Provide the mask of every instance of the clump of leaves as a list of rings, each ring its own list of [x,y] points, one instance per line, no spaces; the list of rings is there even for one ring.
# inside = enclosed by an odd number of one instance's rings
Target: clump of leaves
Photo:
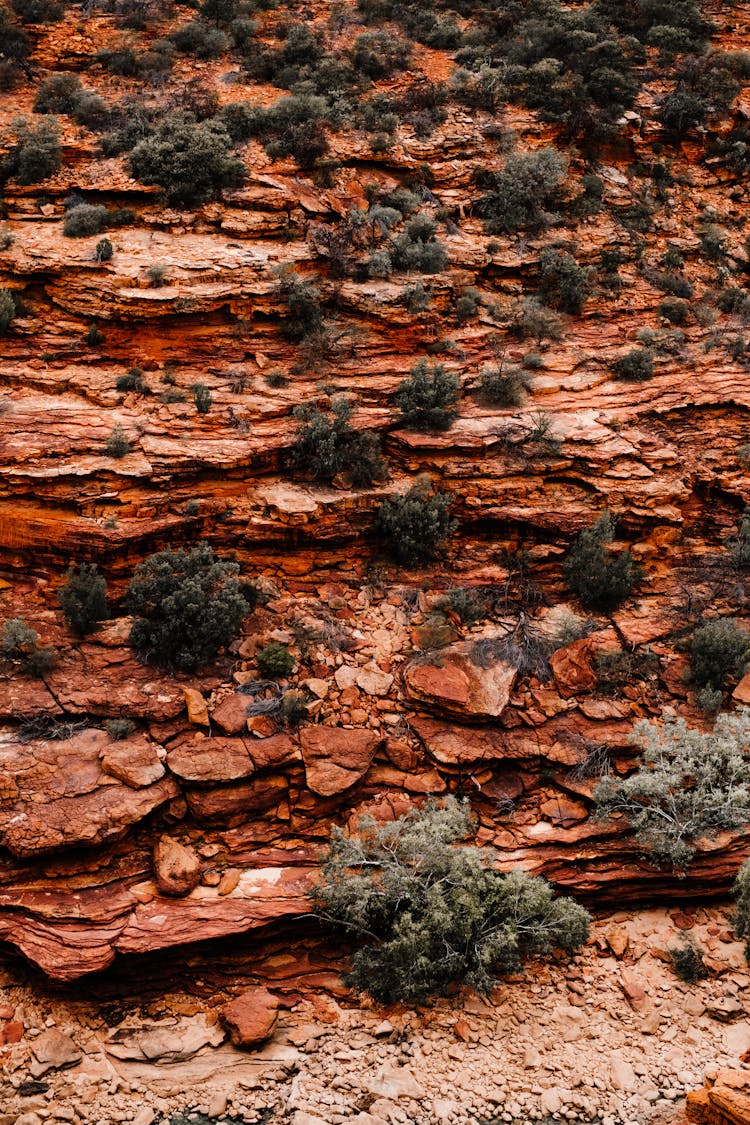
[[[460,386],[457,374],[447,372],[443,364],[434,364],[431,369],[425,360],[420,360],[411,370],[410,376],[401,382],[396,393],[396,402],[401,412],[400,423],[407,428],[419,431],[437,432],[449,429],[458,414],[457,404]]]
[[[446,494],[432,490],[428,482],[418,482],[404,494],[386,499],[378,510],[377,525],[384,538],[387,549],[396,561],[408,567],[414,567],[430,560],[440,553],[447,539],[455,529],[456,523],[449,517],[450,497]]]
[[[673,969],[676,975],[686,983],[693,984],[708,976],[708,969],[703,960],[703,952],[691,938],[686,938],[681,945],[671,947],[667,951]]]
[[[459,843],[472,831],[468,805],[450,798],[440,805],[434,802],[384,825],[368,817],[360,818],[356,834],[348,835],[334,827],[329,853],[314,898],[317,915],[366,943],[354,953],[347,983],[359,991],[367,991],[378,1001],[419,1003],[434,995],[444,994],[454,982],[465,983],[487,995],[500,975],[517,970],[525,956],[549,955],[557,946],[573,953],[587,938],[590,921],[589,913],[569,898],[555,898],[547,882],[518,870],[504,876],[493,868],[494,852]]]
[[[569,588],[578,595],[583,605],[588,609],[608,612],[616,608],[629,596],[635,583],[642,577],[643,572],[628,549],[615,554],[606,549],[614,537],[615,521],[606,510],[592,526],[586,529],[577,537],[563,566],[564,577]]]
[[[0,651],[5,659],[19,668],[22,672],[39,677],[52,670],[56,663],[57,657],[54,648],[40,644],[40,636],[22,617],[4,621],[0,635]]]
[[[271,680],[278,680],[285,679],[290,675],[295,663],[294,656],[285,645],[277,641],[271,641],[257,653],[256,660],[259,670],[264,678]]]

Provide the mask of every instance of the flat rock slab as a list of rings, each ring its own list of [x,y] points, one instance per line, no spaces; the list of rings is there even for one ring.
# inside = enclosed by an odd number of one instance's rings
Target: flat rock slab
[[[365,776],[381,737],[369,730],[321,726],[310,726],[303,729],[299,735],[306,772],[307,787],[314,793],[326,797],[346,791]]]
[[[105,1045],[106,1054],[121,1060],[139,1060],[161,1065],[185,1061],[207,1046],[217,1047],[225,1040],[225,1031],[216,1021],[209,1022],[203,1013],[193,1017],[186,1017],[177,1021],[161,1021],[140,1026],[126,1025],[117,1028],[112,1031]]]
[[[36,1079],[51,1070],[68,1068],[77,1064],[82,1059],[82,1053],[73,1040],[57,1028],[49,1028],[41,1033],[32,1043],[32,1051],[35,1061],[31,1064],[30,1071]]]

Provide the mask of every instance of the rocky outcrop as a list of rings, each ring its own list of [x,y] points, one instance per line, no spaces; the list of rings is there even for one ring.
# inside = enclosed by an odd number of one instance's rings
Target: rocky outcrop
[[[702,1125],[748,1125],[750,1121],[750,1072],[746,1070],[736,1070],[725,1069],[708,1073],[702,1090],[688,1093],[686,1101],[686,1110],[687,1120]]]

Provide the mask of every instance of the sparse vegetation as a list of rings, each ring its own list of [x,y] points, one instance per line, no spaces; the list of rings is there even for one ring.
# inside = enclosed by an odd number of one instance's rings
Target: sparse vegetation
[[[53,669],[58,659],[54,648],[40,644],[40,636],[22,617],[7,619],[3,624],[0,634],[0,652],[4,659],[23,673],[41,678]]]
[[[434,364],[431,369],[425,360],[420,360],[411,370],[410,377],[401,382],[396,393],[396,403],[401,413],[400,424],[409,429],[439,432],[449,429],[458,414],[457,404],[460,388],[458,376],[447,372],[443,364]]]
[[[261,675],[267,680],[282,680],[287,678],[293,670],[295,662],[294,656],[285,645],[277,641],[271,641],[257,653],[256,660]]]
[[[328,483],[341,474],[355,487],[368,487],[387,477],[387,468],[380,452],[380,443],[377,435],[364,429],[355,429],[351,423],[353,406],[346,398],[336,398],[328,411],[321,410],[314,402],[302,404],[294,409],[294,415],[299,424],[296,439],[291,451],[292,465],[315,480]]]

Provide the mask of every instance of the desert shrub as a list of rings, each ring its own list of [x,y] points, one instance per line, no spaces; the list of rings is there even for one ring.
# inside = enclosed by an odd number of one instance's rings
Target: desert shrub
[[[124,392],[129,392],[134,391],[143,394],[149,393],[149,388],[144,378],[144,374],[141,368],[134,366],[124,375],[118,377],[115,384],[116,390]]]
[[[225,128],[215,121],[195,122],[184,116],[176,115],[165,120],[153,135],[142,140],[133,148],[129,158],[130,175],[141,182],[161,186],[171,204],[194,205],[220,193],[222,189],[237,187],[245,180],[245,167],[241,160],[230,154],[231,139]]]
[[[703,960],[703,952],[691,938],[685,938],[681,945],[670,947],[667,951],[672,968],[676,975],[683,981],[689,984],[694,984],[708,976],[708,970]]]
[[[330,482],[341,473],[356,487],[369,487],[387,476],[387,468],[380,452],[380,443],[377,435],[367,431],[355,429],[351,424],[353,409],[351,403],[342,397],[333,401],[329,411],[323,411],[314,403],[305,403],[295,408],[293,413],[299,424],[296,438],[291,450],[292,465],[317,480]]]
[[[464,625],[470,626],[475,624],[486,616],[488,611],[487,600],[482,592],[468,587],[453,587],[439,600],[438,604],[442,609],[451,611],[456,614]]]
[[[107,600],[107,588],[105,579],[99,572],[96,564],[83,563],[76,569],[73,565],[67,570],[65,583],[59,590],[59,600],[65,620],[75,633],[82,636],[94,631],[98,623],[109,616]]]
[[[448,258],[444,245],[436,237],[437,225],[434,220],[423,214],[419,214],[408,222],[405,229],[391,244],[390,254],[394,269],[402,271],[416,271],[430,274],[439,273],[447,266]]]
[[[59,22],[65,13],[66,3],[53,0],[12,0],[13,8],[17,15],[25,22],[33,24],[49,24]]]
[[[400,424],[407,428],[419,431],[437,432],[449,429],[458,414],[457,404],[460,390],[460,383],[457,375],[446,371],[443,364],[436,364],[429,368],[425,360],[420,360],[411,370],[409,377],[400,383],[396,393],[396,403],[401,413]]]
[[[746,859],[741,866],[734,881],[732,890],[736,903],[736,908],[734,918],[734,928],[737,938],[746,940],[745,953],[746,958],[750,961],[750,859]]]
[[[11,291],[7,289],[0,289],[0,335],[4,334],[10,326],[16,315],[16,308]]]
[[[637,348],[630,351],[616,360],[613,366],[614,375],[617,379],[640,382],[650,379],[654,373],[652,352],[646,348]]]
[[[105,452],[107,456],[117,459],[121,459],[129,453],[131,449],[130,443],[124,430],[120,423],[116,423],[110,433],[105,446]]]
[[[361,34],[356,38],[351,55],[351,61],[355,68],[370,79],[377,80],[388,76],[408,66],[412,53],[410,44],[384,31],[375,31]]]
[[[308,712],[307,707],[308,697],[304,691],[292,690],[283,693],[279,713],[279,718],[283,726],[288,729],[296,730],[307,717]]]
[[[708,112],[708,105],[702,97],[689,91],[678,89],[666,96],[660,105],[658,117],[666,132],[676,139],[680,138],[692,128],[704,121]]]
[[[609,612],[614,609],[630,596],[633,587],[643,574],[641,568],[633,559],[631,552],[627,549],[615,554],[608,551],[606,546],[614,539],[615,521],[606,510],[593,524],[578,535],[563,565],[563,573],[567,585],[576,594],[587,609]]]
[[[198,413],[203,414],[209,413],[212,405],[213,400],[211,392],[205,384],[201,383],[197,383],[192,387],[194,404]]]
[[[265,679],[274,680],[286,679],[291,673],[295,663],[295,659],[293,655],[285,645],[277,641],[271,641],[257,653],[256,660],[260,673]]]
[[[169,40],[180,53],[193,55],[199,59],[209,59],[217,57],[229,49],[231,41],[228,35],[220,29],[211,27],[206,23],[197,20],[188,23],[170,33]]]
[[[14,123],[16,134],[16,142],[3,162],[2,168],[5,175],[23,185],[27,185],[39,182],[47,178],[59,169],[61,162],[60,131],[56,118],[51,118],[33,126],[23,119],[17,119]]]
[[[579,314],[590,293],[590,271],[578,265],[574,257],[564,251],[547,248],[540,254],[541,286],[546,300],[554,304],[564,312],[572,314]]]
[[[22,72],[29,74],[28,56],[30,51],[30,42],[27,34],[14,20],[9,9],[4,6],[0,6],[0,43],[2,43],[2,55],[0,55],[0,90],[8,90],[12,88]]]
[[[741,676],[750,658],[750,632],[740,626],[734,618],[718,618],[707,622],[695,630],[690,648],[692,680],[698,688],[708,688],[715,692],[722,692],[729,676]]]
[[[323,327],[323,315],[320,304],[320,292],[311,282],[301,278],[291,267],[282,267],[279,276],[279,292],[286,302],[288,314],[284,324],[284,333],[287,339],[298,343],[306,338],[320,333]]]
[[[733,562],[740,568],[744,569],[750,566],[750,506],[745,506],[739,521],[737,535],[729,540],[729,545]],[[743,455],[742,461],[746,460]]]
[[[52,647],[40,645],[40,635],[21,617],[4,621],[0,635],[0,652],[5,659],[25,673],[36,676],[41,676],[52,670],[57,660],[57,655]]]
[[[530,230],[539,229],[552,221],[554,214],[549,210],[558,204],[559,190],[566,174],[566,161],[556,149],[549,147],[533,153],[511,154],[500,172],[481,172],[477,178],[478,185],[484,192],[477,204],[477,213],[484,219],[487,231],[491,233],[507,233],[521,229]]]
[[[355,951],[347,983],[356,990],[369,992],[376,1001],[419,1003],[436,994],[443,994],[457,981],[489,994],[500,974],[517,971],[524,957],[550,954],[556,946],[573,953],[587,938],[590,920],[586,911],[570,899],[555,898],[547,882],[518,870],[504,876],[493,868],[494,852],[459,843],[472,831],[468,805],[449,798],[440,805],[433,802],[384,825],[369,817],[360,817],[355,835],[334,827],[330,848],[313,900],[318,917],[366,943]]]
[[[729,286],[720,292],[717,298],[717,306],[723,313],[740,314],[746,315],[750,313],[750,294],[744,289],[734,286]]]
[[[606,820],[616,815],[624,816],[646,854],[658,864],[683,872],[692,859],[700,840],[750,823],[750,712],[743,710],[734,714],[720,713],[710,731],[690,730],[683,719],[665,715],[662,726],[641,720],[634,728],[631,741],[641,749],[641,761],[635,772],[625,779],[612,774],[601,781],[594,794],[598,816]]]
[[[76,74],[69,72],[53,73],[41,83],[37,90],[33,107],[35,113],[72,114],[77,97],[82,89],[80,79]]]
[[[79,203],[66,212],[63,227],[63,232],[65,236],[74,238],[94,235],[102,232],[108,226],[108,211],[105,206]]]
[[[127,718],[117,718],[104,721],[105,728],[109,736],[112,741],[120,741],[129,737],[136,730],[136,724],[131,720]]]
[[[106,338],[96,324],[92,324],[85,334],[83,338],[86,344],[93,347],[97,347],[103,343]]]
[[[441,552],[446,541],[456,527],[456,523],[450,517],[450,497],[446,494],[432,490],[428,483],[419,482],[405,493],[385,500],[378,509],[377,526],[385,541],[386,548],[396,561],[408,567],[416,566],[433,558]]]
[[[689,304],[684,300],[674,297],[668,297],[659,303],[658,310],[661,316],[668,320],[671,323],[678,326],[683,325],[687,322],[690,310]]]
[[[311,168],[329,152],[328,131],[331,108],[326,98],[316,94],[300,93],[281,98],[269,107],[251,106],[251,115],[248,126],[252,135],[258,137],[264,144],[268,155],[275,159],[292,156],[301,168]]]
[[[533,338],[539,347],[544,340],[558,341],[562,335],[562,323],[559,315],[535,298],[524,298],[517,313],[517,328],[523,338]]]
[[[95,249],[95,259],[97,263],[103,263],[111,260],[113,256],[113,243],[107,238],[102,238],[97,243]]]
[[[484,367],[473,391],[475,397],[488,405],[504,407],[518,406],[523,402],[531,386],[531,379],[518,365],[500,362]]]
[[[481,298],[479,292],[473,287],[467,287],[460,295],[456,303],[456,317],[459,323],[464,323],[474,318],[478,315],[481,303]]]
[[[235,563],[217,559],[208,543],[203,542],[191,550],[162,550],[137,565],[129,587],[127,599],[128,609],[135,617],[130,636],[131,643],[142,656],[187,671],[193,671],[206,663],[235,638],[242,621],[252,608],[238,579],[239,566]]]

